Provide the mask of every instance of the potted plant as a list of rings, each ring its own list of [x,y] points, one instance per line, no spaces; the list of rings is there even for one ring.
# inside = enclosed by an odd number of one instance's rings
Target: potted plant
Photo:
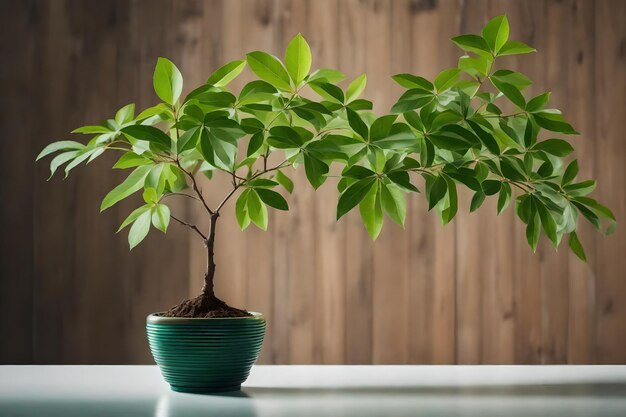
[[[330,177],[338,177],[337,219],[358,206],[364,224],[372,239],[376,239],[383,225],[384,214],[401,225],[405,222],[407,193],[420,193],[415,180],[422,178],[422,193],[445,225],[453,219],[458,208],[457,185],[473,190],[470,211],[476,210],[488,196],[498,196],[497,211],[502,212],[514,197],[517,216],[525,223],[527,240],[534,252],[542,231],[556,247],[567,234],[570,249],[585,261],[585,253],[576,233],[579,213],[599,229],[603,218],[610,222],[607,232],[614,230],[615,218],[610,210],[587,196],[596,186],[593,180],[577,181],[578,161],[563,162],[574,149],[567,141],[544,135],[577,133],[556,109],[547,108],[549,92],[530,97],[523,93],[532,81],[521,73],[498,67],[502,56],[534,52],[527,44],[508,40],[508,22],[504,15],[492,19],[479,35],[462,35],[452,41],[469,54],[461,57],[456,68],[445,69],[432,82],[411,74],[394,75],[393,79],[407,89],[387,115],[373,116],[371,102],[359,97],[367,84],[365,73],[350,82],[345,91],[337,85],[345,76],[334,69],[311,70],[310,45],[298,34],[287,46],[284,61],[261,51],[248,53],[245,60],[230,62],[213,73],[204,84],[182,98],[183,80],[180,71],[167,59],[159,58],[154,73],[154,89],[162,102],[135,115],[133,103],[125,106],[101,125],[84,126],[72,132],[93,136],[87,144],[64,140],[48,145],[36,159],[58,152],[51,162],[51,176],[65,163],[65,175],[82,162],[88,163],[108,150],[122,153],[113,169],[133,169],[126,179],[103,199],[101,211],[143,189],[143,203],[124,220],[119,230],[129,227],[128,239],[131,249],[144,239],[152,226],[165,233],[171,219],[198,235],[206,248],[208,260],[201,294],[164,312],[147,316],[148,337],[155,360],[174,391],[200,392],[239,389],[261,349],[265,326],[264,316],[229,306],[214,294],[216,225],[226,203],[235,198],[235,216],[242,230],[252,224],[266,231],[268,224],[268,207],[288,211],[288,203],[277,190],[294,191],[288,170],[302,166],[311,185],[317,189]],[[210,225],[207,231],[169,212],[167,199],[178,196],[193,199],[202,207]],[[233,185],[217,207],[209,207],[198,182],[200,176],[226,175]],[[226,87],[247,65],[259,79],[247,83],[236,96]],[[338,166],[337,175],[329,175],[331,164]]]

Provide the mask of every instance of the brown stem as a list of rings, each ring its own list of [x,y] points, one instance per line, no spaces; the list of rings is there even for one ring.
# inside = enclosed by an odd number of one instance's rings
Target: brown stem
[[[210,229],[208,239],[206,240],[207,256],[207,269],[204,278],[204,285],[202,291],[203,296],[207,298],[215,298],[214,289],[214,278],[216,266],[214,258],[214,253],[215,235],[217,220],[220,214],[216,212],[210,216]]]
[[[179,168],[180,169],[189,177],[192,183],[192,187],[194,191],[203,205],[205,209],[209,215],[213,215],[213,212],[208,206],[201,191],[198,186],[194,174],[184,169],[178,160],[176,162]]]
[[[173,215],[170,214],[170,217],[174,220],[180,224],[188,227],[195,231],[205,242],[207,238],[199,229],[196,225],[192,224],[191,224],[180,219],[179,219]]]

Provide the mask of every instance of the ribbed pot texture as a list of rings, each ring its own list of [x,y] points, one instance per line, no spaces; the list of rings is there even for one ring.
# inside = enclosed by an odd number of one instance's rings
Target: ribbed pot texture
[[[258,312],[249,317],[221,318],[188,318],[162,317],[152,314],[147,317],[147,332],[150,348],[155,361],[159,367],[164,378],[174,391],[182,392],[203,393],[231,391],[239,390],[241,385],[248,377],[251,367],[258,357],[262,346],[266,324],[264,316]]]

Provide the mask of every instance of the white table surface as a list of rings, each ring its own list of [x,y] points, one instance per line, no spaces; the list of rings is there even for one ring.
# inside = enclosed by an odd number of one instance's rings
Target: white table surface
[[[479,416],[483,417],[544,416],[626,416],[626,366],[255,366],[250,377],[239,393],[208,395],[173,393],[162,379],[156,366],[0,366],[0,417],[32,416],[221,416]]]

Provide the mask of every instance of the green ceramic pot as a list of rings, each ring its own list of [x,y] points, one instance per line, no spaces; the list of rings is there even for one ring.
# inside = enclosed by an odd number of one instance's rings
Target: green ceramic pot
[[[186,318],[164,317],[152,314],[147,317],[147,333],[151,352],[164,378],[174,391],[201,393],[232,391],[239,390],[241,385],[248,377],[251,367],[258,357],[262,346],[266,324],[264,317],[258,312],[249,317],[223,318]]]

